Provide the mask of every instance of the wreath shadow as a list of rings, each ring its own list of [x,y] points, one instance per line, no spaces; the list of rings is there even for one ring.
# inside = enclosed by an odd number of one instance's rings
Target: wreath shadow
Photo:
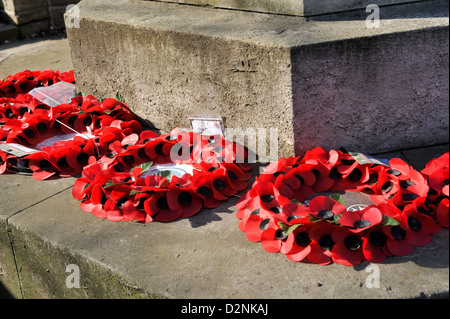
[[[264,167],[269,165],[258,162],[256,163],[252,163],[252,168],[251,172],[252,176],[247,182],[248,186],[247,189],[237,193],[235,196],[231,197],[216,208],[204,208],[197,214],[187,219],[190,221],[192,228],[196,228],[208,225],[209,223],[221,221],[222,219],[221,214],[235,214],[237,211],[236,205],[240,197],[250,190],[256,178],[260,173]]]

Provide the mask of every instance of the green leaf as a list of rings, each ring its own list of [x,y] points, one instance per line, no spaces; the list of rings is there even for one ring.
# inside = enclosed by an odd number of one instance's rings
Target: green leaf
[[[339,221],[342,215],[343,214],[338,214],[340,215],[334,215],[333,218],[332,218],[326,221],[332,224],[339,224]],[[318,218],[310,214],[306,214],[310,217],[307,219],[311,222],[316,222],[325,221],[324,219]]]
[[[341,194],[337,193],[334,193],[327,196],[333,199],[342,204],[344,204],[343,198]]]
[[[104,185],[103,187],[106,188],[116,185],[114,184],[113,184],[112,180],[108,180]]]
[[[146,172],[152,167],[153,163],[154,162],[148,162],[141,164],[132,168],[130,172],[132,174],[134,170],[134,169],[138,168],[142,168],[142,170],[140,174],[141,175]]]
[[[400,224],[400,222],[394,218],[383,215],[381,225],[384,226],[395,226]]]
[[[291,198],[290,203],[294,203],[300,205],[304,205],[296,199],[292,199]]]
[[[323,221],[323,219],[318,218],[314,216],[311,214],[307,213],[308,217],[308,220],[311,222],[316,222]]]
[[[115,99],[119,101],[120,102],[124,103],[125,101],[124,97],[120,94],[122,93],[117,92],[116,95]]]
[[[172,178],[172,176],[173,176],[171,171],[169,170],[163,170],[165,171],[161,171],[156,174],[157,175],[163,177],[165,177],[169,182]]]
[[[287,236],[291,234],[294,230],[304,224],[295,224],[290,226],[285,224],[281,222],[278,222],[278,224],[285,234]]]

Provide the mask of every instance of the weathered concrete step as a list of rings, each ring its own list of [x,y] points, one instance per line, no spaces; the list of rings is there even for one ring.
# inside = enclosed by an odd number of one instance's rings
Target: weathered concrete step
[[[371,288],[366,283],[373,271],[366,262],[353,268],[336,264],[325,266],[290,261],[282,255],[266,253],[259,244],[249,242],[244,233],[240,232],[234,206],[238,198],[232,199],[216,209],[204,210],[194,217],[169,223],[140,224],[129,222],[116,223],[99,219],[80,210],[79,204],[72,199],[71,188],[74,179],[61,179],[50,181],[33,181],[30,176],[2,175],[0,179],[0,268],[0,282],[15,298],[179,298],[183,299],[240,298],[303,298],[312,299],[335,298],[385,298],[448,297],[449,233],[447,229],[434,236],[432,243],[424,247],[415,248],[413,254],[405,257],[392,257],[379,265],[380,288]],[[386,154],[382,158],[401,157],[421,165],[437,154],[448,150],[448,145]],[[80,288],[72,287],[75,265],[79,271]]]
[[[147,1],[155,1],[208,6],[216,8],[224,8],[269,13],[290,15],[303,16],[310,16],[365,8],[370,4],[375,3],[371,0],[323,0],[319,1],[313,0],[242,0],[238,1],[234,0],[144,0]],[[426,0],[379,0],[375,2],[379,6],[390,5],[420,1],[426,2]]]
[[[188,115],[218,115],[224,118],[228,128],[253,129],[277,129],[279,156],[299,154],[314,147],[337,148],[344,145],[368,153],[383,152],[448,142],[449,101],[448,46],[448,1],[436,0],[381,8],[381,28],[367,28],[365,10],[354,12],[349,16],[332,15],[313,19],[173,4],[151,1],[122,1],[112,4],[107,0],[80,1],[77,11],[66,14],[73,65],[79,89],[100,98],[113,96],[119,91],[136,114],[158,129],[169,131],[177,126],[189,127]],[[80,27],[74,26],[75,17]]]

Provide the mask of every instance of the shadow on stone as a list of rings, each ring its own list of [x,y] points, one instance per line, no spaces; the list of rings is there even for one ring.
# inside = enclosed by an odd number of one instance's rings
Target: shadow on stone
[[[402,19],[410,19],[441,18],[449,17],[449,2],[446,0],[435,0],[433,1],[428,1],[416,3],[396,4],[397,5],[384,6],[380,7],[380,16],[381,20]],[[342,21],[365,20],[367,19],[371,12],[366,12],[366,9],[358,9],[349,11],[308,17],[306,21]],[[305,8],[309,4],[305,2]]]
[[[7,288],[0,282],[0,299],[14,299],[14,298]]]

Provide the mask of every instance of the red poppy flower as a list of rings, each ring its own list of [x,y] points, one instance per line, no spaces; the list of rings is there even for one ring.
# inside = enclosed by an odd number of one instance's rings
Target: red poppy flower
[[[310,254],[312,249],[311,244],[312,243],[309,232],[308,228],[305,226],[299,226],[291,233],[286,237],[285,233],[282,231],[275,232],[275,237],[278,238],[278,242],[281,244],[280,251],[282,253],[289,259],[293,261],[299,262],[305,259]]]
[[[162,164],[166,163],[171,162],[170,157],[171,148],[176,143],[173,141],[168,141],[164,139],[156,138],[157,139],[150,140],[145,143],[145,152],[150,158],[154,163],[162,163]]]
[[[202,172],[194,175],[192,179],[192,187],[195,191],[203,200],[203,204],[205,208],[214,208],[219,207],[223,200],[225,198],[221,196],[218,198],[215,197],[212,175],[205,172]]]
[[[174,211],[182,210],[181,218],[186,218],[191,217],[198,213],[201,209],[203,205],[201,199],[194,191],[189,188],[185,187],[169,187],[167,194],[167,201],[170,209]]]
[[[412,204],[405,206],[403,213],[404,212],[407,218],[409,229],[407,229],[406,234],[405,240],[412,246],[424,246],[431,242],[431,237],[429,236],[439,232],[441,228],[435,221],[432,217],[422,214],[417,212]]]
[[[436,218],[439,223],[442,227],[449,227],[449,199],[447,198],[443,198],[445,199],[442,199],[437,208],[436,213]]]
[[[332,232],[340,226],[328,223],[319,222],[314,224],[309,231],[309,235],[312,242],[310,243],[311,250],[307,258],[312,262],[316,264],[322,265],[326,265],[332,262],[332,255],[331,251],[335,243],[332,237]]]
[[[340,227],[335,229],[332,233],[332,240],[334,244],[331,251],[331,257],[335,263],[337,263],[348,266],[354,266],[360,264],[363,259],[362,246],[363,240],[360,235],[361,234],[351,232],[347,229],[343,227]]]
[[[29,168],[33,171],[32,175],[34,179],[39,180],[43,180],[48,178],[60,172],[60,169],[58,168],[58,164],[54,162],[54,161],[50,155],[44,151],[28,155],[24,158],[29,159]]]
[[[380,210],[374,205],[370,205],[362,210],[352,211],[344,211],[339,219],[339,223],[344,226],[347,226],[350,231],[354,233],[358,233],[364,231],[373,226],[380,224],[382,220],[382,214]]]
[[[343,213],[348,212],[345,206],[332,198],[325,196],[317,196],[310,201],[308,207],[312,215],[317,218],[322,220],[327,221],[333,220],[336,216],[342,216]]]
[[[0,174],[2,174],[6,171],[8,167],[7,158],[7,153],[1,150],[0,151]]]
[[[413,248],[406,240],[406,232],[409,228],[409,226],[400,224],[395,226],[388,226],[381,228],[387,237],[387,248],[393,255],[398,256],[404,256],[408,255],[413,252]]]
[[[175,220],[181,217],[183,213],[183,209],[179,206],[175,211],[170,208],[167,196],[167,191],[162,191],[154,194],[148,199],[145,201],[144,206],[145,212],[149,215],[154,219],[160,222],[167,222]]]
[[[139,200],[132,200],[130,199],[123,204],[123,208],[122,209],[123,211],[124,221],[136,221],[146,223],[152,222],[153,218],[149,215],[145,213],[144,207],[144,203],[145,199]]]
[[[380,227],[374,227],[369,230],[365,234],[363,238],[362,251],[365,259],[370,262],[374,263],[378,263],[383,262],[386,258],[386,256],[392,255],[388,250],[386,245],[387,241],[387,237],[383,231]]]

